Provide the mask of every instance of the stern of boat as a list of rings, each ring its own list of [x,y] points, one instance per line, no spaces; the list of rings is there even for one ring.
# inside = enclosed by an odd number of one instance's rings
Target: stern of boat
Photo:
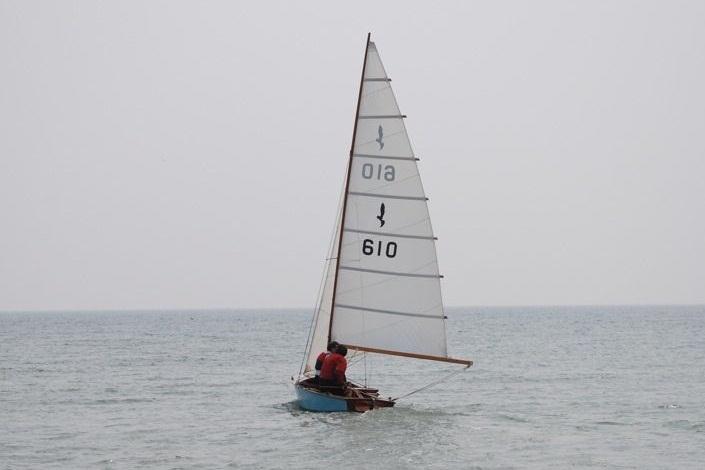
[[[316,412],[341,412],[345,411],[356,412],[365,412],[376,408],[391,407],[396,403],[392,400],[379,397],[377,390],[357,386],[353,385],[348,387],[344,396],[322,391],[309,378],[295,383],[295,388],[297,396],[297,403],[303,409]]]

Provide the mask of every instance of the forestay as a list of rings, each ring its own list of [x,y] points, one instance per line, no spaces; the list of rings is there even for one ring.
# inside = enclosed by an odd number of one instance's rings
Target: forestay
[[[320,352],[325,351],[327,346],[330,321],[330,315],[333,297],[334,283],[336,269],[340,224],[341,212],[336,219],[336,225],[326,261],[324,272],[317,305],[312,324],[306,355],[304,367],[304,373],[309,376],[314,370],[316,358]]]

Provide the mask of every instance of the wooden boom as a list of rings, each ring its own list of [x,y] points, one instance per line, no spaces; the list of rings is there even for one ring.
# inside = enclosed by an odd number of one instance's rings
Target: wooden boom
[[[473,365],[473,361],[453,358],[439,356],[427,355],[412,353],[372,348],[346,344],[345,346],[350,349],[367,352],[414,358],[428,360],[459,364],[469,367]]]

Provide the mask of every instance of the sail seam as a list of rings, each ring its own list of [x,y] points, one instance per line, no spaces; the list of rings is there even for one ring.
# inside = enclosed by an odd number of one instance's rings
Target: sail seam
[[[443,275],[428,274],[424,274],[408,273],[388,271],[376,270],[360,268],[340,265],[339,269],[379,274],[397,276],[407,277],[430,278],[443,278]]]
[[[404,238],[414,239],[433,240],[437,240],[437,237],[429,236],[415,235],[411,235],[391,233],[387,233],[371,231],[361,230],[349,228],[344,228],[344,231],[348,232],[365,234],[385,236],[391,237]]]
[[[369,82],[391,82],[391,78],[377,78],[373,77],[371,78],[366,78],[362,81]]]
[[[360,192],[353,192],[351,191],[347,194],[352,195],[370,197],[375,197],[391,199],[417,200],[422,201],[428,201],[427,197],[406,196],[396,195],[389,195],[372,193]]]
[[[403,312],[387,310],[370,308],[355,306],[340,304],[336,303],[335,306],[337,307],[355,310],[365,311],[377,313],[396,315],[405,316],[425,318],[436,319],[444,319],[444,316]]]

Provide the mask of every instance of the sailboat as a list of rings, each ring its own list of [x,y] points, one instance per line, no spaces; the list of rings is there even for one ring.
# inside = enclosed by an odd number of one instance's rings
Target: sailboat
[[[344,392],[319,386],[313,376],[317,357],[333,339],[355,354],[371,353],[458,364],[470,368],[472,361],[448,357],[446,338],[446,318],[443,307],[436,250],[436,238],[433,233],[425,195],[417,165],[418,159],[413,152],[401,113],[377,48],[368,33],[357,104],[352,141],[341,203],[301,368],[295,384],[298,406],[309,411],[363,411],[395,405],[395,399],[382,397],[377,389],[348,382]]]

